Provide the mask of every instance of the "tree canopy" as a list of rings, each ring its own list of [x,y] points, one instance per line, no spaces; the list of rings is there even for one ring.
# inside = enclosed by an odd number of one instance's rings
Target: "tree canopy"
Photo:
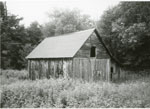
[[[148,2],[121,2],[116,6],[107,10],[103,15],[100,21],[99,20],[97,24],[101,35],[105,41],[105,42],[114,55],[119,59],[121,63],[132,66],[132,67],[145,66],[149,66],[150,64],[150,3]]]
[[[43,33],[45,37],[53,36],[63,34],[77,31],[82,30],[88,29],[94,27],[94,23],[90,18],[90,16],[83,14],[82,15],[80,11],[76,9],[72,10],[66,9],[55,9],[53,12],[48,14],[49,16],[49,22],[48,22],[44,25],[42,31],[43,29]]]

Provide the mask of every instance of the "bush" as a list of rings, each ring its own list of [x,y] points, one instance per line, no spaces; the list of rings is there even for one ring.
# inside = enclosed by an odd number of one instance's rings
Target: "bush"
[[[19,70],[21,71],[17,70],[13,70],[9,69],[11,70],[1,70],[0,76],[1,75],[8,79],[10,78],[14,78],[21,79],[22,80],[23,78],[23,80],[28,79],[29,75],[28,76],[28,71],[24,70]]]
[[[114,108],[123,107],[150,107],[150,77],[147,77],[144,81],[144,79],[139,80],[135,82],[130,82],[118,84],[102,82],[92,83],[90,83],[68,79],[60,78],[62,79],[51,79],[37,80],[33,81],[29,80],[20,81],[7,85],[3,85],[1,89],[2,89],[1,94],[1,107],[5,107],[5,108],[9,107],[18,108],[25,107],[23,108],[31,107],[29,108],[46,107],[77,107],[75,108],[82,107],[94,107],[100,108],[105,107],[116,107]]]

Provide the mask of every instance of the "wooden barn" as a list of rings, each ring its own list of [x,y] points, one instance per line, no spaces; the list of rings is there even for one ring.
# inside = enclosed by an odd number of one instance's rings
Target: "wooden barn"
[[[28,60],[28,64],[29,76],[32,80],[36,79],[45,78],[54,78],[63,77],[67,78],[80,79],[88,81],[93,81],[104,80],[109,81],[120,78],[120,68],[118,63],[116,59],[112,56],[110,52],[105,45],[97,30],[95,29],[89,29],[87,30],[81,31],[62,35],[53,37],[45,38],[30,54],[26,57]]]

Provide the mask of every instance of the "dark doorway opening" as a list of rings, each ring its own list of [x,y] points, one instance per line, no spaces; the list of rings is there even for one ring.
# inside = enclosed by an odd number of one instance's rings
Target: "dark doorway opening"
[[[111,73],[113,73],[113,67],[111,67]]]
[[[113,67],[111,67],[110,72],[110,78],[112,82],[113,76]]]
[[[96,47],[92,46],[91,48],[90,57],[95,57],[96,55]]]

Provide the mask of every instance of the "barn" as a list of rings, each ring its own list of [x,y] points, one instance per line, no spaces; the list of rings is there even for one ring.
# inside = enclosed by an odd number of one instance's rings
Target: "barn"
[[[58,36],[45,38],[27,57],[28,63],[29,76],[32,80],[44,78],[57,78],[61,77],[68,78],[79,79],[89,81],[97,81],[101,80],[106,81],[111,81],[115,79],[119,79],[120,75],[120,69],[118,61],[114,58],[104,43],[101,37],[96,29],[89,29],[87,30],[71,33],[66,34]]]

